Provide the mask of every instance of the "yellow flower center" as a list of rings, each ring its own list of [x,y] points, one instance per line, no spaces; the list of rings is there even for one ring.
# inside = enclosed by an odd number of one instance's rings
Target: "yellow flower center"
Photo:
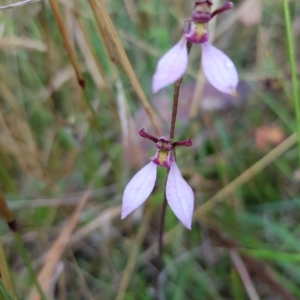
[[[197,37],[197,39],[201,40],[199,39],[201,39],[203,35],[207,33],[206,24],[207,23],[196,23],[195,26],[195,30]]]
[[[167,161],[168,155],[170,151],[160,150],[158,152],[157,159],[160,165],[163,165],[164,162]]]

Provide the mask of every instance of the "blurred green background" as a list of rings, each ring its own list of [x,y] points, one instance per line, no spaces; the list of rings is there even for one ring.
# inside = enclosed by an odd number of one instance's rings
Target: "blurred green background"
[[[142,127],[155,136],[155,131],[144,110],[103,19],[99,19],[104,29],[108,48],[99,31],[93,9],[86,0],[59,0],[59,5],[66,33],[85,83],[84,92],[80,87],[49,3],[45,1],[0,11],[0,186],[17,221],[23,243],[49,299],[138,299],[195,299],[199,300],[214,299],[255,300],[300,299],[300,200],[299,193],[300,173],[296,137],[291,135],[296,131],[296,120],[291,85],[291,75],[282,0],[237,0],[233,10],[220,15],[209,24],[211,42],[227,54],[236,65],[240,76],[239,97],[235,98],[218,93],[204,79],[200,68],[201,46],[193,45],[190,55],[188,70],[183,79],[176,130],[176,140],[192,138],[194,147],[177,149],[177,161],[185,178],[194,190],[196,215],[191,231],[185,230],[167,207],[163,264],[157,279],[157,244],[161,206],[163,199],[165,169],[160,169],[155,189],[143,207],[124,220],[120,220],[120,208],[123,190],[127,182],[155,153],[155,145],[138,137],[138,132]],[[156,95],[151,95],[151,79],[159,57],[180,39],[184,20],[189,20],[194,4],[193,0],[102,0],[128,57],[139,83],[155,113],[163,133],[168,134],[171,109],[172,87],[165,88]],[[12,234],[4,221],[0,223],[1,237],[17,299],[38,299],[29,274],[16,248]],[[296,48],[297,72],[300,66],[300,2],[289,1],[293,39]],[[46,267],[52,266],[54,270],[41,276]],[[214,1],[214,7],[220,6],[222,1]],[[1,0],[1,6],[12,2]],[[55,242],[62,233],[60,245]],[[84,207],[77,207],[86,200]],[[157,285],[160,291],[155,297]]]

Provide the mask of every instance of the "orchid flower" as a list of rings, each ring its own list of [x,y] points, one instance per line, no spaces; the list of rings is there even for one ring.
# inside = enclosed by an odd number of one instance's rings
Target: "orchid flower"
[[[134,176],[127,185],[123,194],[121,219],[123,219],[142,204],[144,203],[151,193],[155,184],[157,173],[157,166],[169,168],[169,171],[166,186],[166,198],[170,207],[176,216],[186,228],[191,229],[192,218],[194,206],[194,196],[193,191],[191,188],[183,178],[173,156],[173,149],[177,146],[191,146],[192,142],[190,139],[177,142],[173,142],[165,137],[156,138],[146,132],[143,128],[139,133],[141,137],[146,138],[156,143],[157,152],[150,162],[139,171]]]
[[[177,80],[183,75],[187,68],[188,62],[187,42],[202,45],[202,68],[205,76],[209,83],[222,92],[237,96],[236,89],[238,82],[238,76],[237,71],[232,61],[221,51],[208,42],[209,37],[208,30],[208,22],[216,15],[232,8],[233,4],[230,2],[226,2],[218,9],[211,13],[212,0],[201,0],[195,2],[195,7],[192,14],[192,20],[185,22],[183,33],[183,35],[179,42],[166,53],[162,56],[157,65],[156,71],[152,79],[152,92],[155,93],[164,87],[175,82]]]

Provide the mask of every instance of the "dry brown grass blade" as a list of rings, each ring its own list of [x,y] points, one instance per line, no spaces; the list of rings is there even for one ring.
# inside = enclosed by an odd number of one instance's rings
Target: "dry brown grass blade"
[[[0,240],[0,275],[4,285],[9,293],[13,298],[15,298],[14,291],[11,280],[7,264],[4,251],[2,242]]]
[[[12,49],[18,48],[35,51],[42,52],[48,51],[47,50],[47,46],[41,41],[31,39],[23,37],[8,37],[4,38],[0,38],[0,49]]]
[[[14,291],[11,280],[6,260],[2,242],[0,241],[0,275],[4,285],[12,297],[14,297]],[[0,214],[6,221],[9,227],[12,231],[16,231],[16,223],[14,218],[13,215],[8,207],[5,197],[1,190],[0,191]]]
[[[104,27],[104,24],[100,21],[102,20],[98,17],[97,10],[97,6],[95,0],[88,0],[95,18],[100,34],[101,37],[105,47],[104,47],[106,54],[106,55],[110,60],[110,62],[115,63],[116,60],[114,56],[113,50],[110,45],[108,35]]]
[[[81,24],[78,19],[74,18],[72,24],[74,27],[75,40],[81,52],[85,62],[85,64],[95,84],[99,90],[102,90],[105,86],[106,85],[104,79],[104,73],[96,58],[96,55],[88,40],[86,35]]]
[[[95,219],[90,222],[85,226],[76,231],[72,236],[70,243],[71,246],[79,242],[92,232],[97,229],[105,225],[109,224],[116,218],[120,216],[121,211],[121,207],[119,206],[117,207],[112,207],[108,208],[99,214]]]
[[[204,214],[215,206],[215,205],[223,200],[232,193],[243,184],[247,182],[269,165],[274,161],[286,151],[292,147],[297,141],[297,137],[296,133],[294,133],[280,144],[272,150],[266,155],[254,164],[234,180],[232,181],[221,190],[202,205],[195,210],[194,214],[194,218],[197,219],[201,217]]]
[[[79,218],[81,212],[90,195],[91,191],[91,185],[83,195],[78,203],[76,209],[62,230],[60,234],[53,244],[50,250],[46,253],[45,263],[38,275],[38,280],[44,292],[47,294],[48,289],[54,274],[56,267],[60,260],[68,244],[75,226]],[[28,299],[35,300],[40,300],[40,295],[32,291],[31,295]]]
[[[84,88],[84,81],[80,71],[79,65],[78,65],[75,54],[73,50],[66,30],[64,24],[59,8],[58,4],[56,0],[49,0],[49,3],[53,13],[55,20],[57,24],[64,43],[67,52],[76,74],[79,85],[83,88]]]
[[[250,272],[255,275],[260,283],[265,284],[269,287],[272,292],[281,296],[281,299],[290,300],[296,300],[295,296],[286,288],[284,284],[279,281],[276,275],[271,266],[269,266],[266,262],[253,258],[250,256],[241,253],[240,255],[245,265]],[[230,249],[234,249],[238,251],[240,246],[238,242],[222,235],[220,229],[218,231],[216,228],[209,226],[210,236],[224,247]]]
[[[87,68],[89,71],[95,83],[99,90],[101,90],[105,92],[109,101],[110,110],[114,113],[114,117],[118,120],[117,107],[114,100],[114,96],[110,88],[102,67],[99,60],[93,48],[93,46],[90,40],[87,32],[85,28],[76,14],[75,16],[74,24],[78,26],[78,30],[75,30],[75,38],[77,38],[78,45],[81,50],[83,56],[84,56]]]
[[[119,286],[117,295],[115,299],[117,300],[121,300],[123,299],[128,285],[133,271],[137,260],[138,252],[140,246],[144,238],[148,228],[153,212],[150,207],[146,212],[144,218],[143,216],[143,221],[139,230],[137,234],[133,245],[131,251],[129,258],[127,263]]]
[[[5,76],[0,73],[0,92],[4,100],[5,113],[0,113],[0,127],[1,133],[0,138],[0,142],[3,146],[4,151],[11,152],[22,168],[24,172],[38,178],[42,178],[44,174],[40,160],[39,151],[33,134],[28,124],[26,115],[16,100],[5,80]],[[2,105],[0,105],[0,112],[2,109]]]
[[[133,23],[137,23],[138,21],[138,15],[135,3],[134,4],[133,0],[123,0],[125,8],[130,18]]]
[[[251,279],[248,271],[243,261],[238,252],[234,249],[229,249],[230,256],[239,274],[244,285],[246,291],[250,299],[251,300],[258,300],[260,299],[258,295]]]
[[[148,102],[146,97],[141,87],[138,79],[133,69],[129,60],[121,43],[116,30],[111,20],[109,15],[106,10],[104,5],[101,0],[94,0],[95,3],[90,5],[96,9],[96,13],[94,12],[99,23],[103,25],[108,35],[116,53],[117,53],[119,60],[128,78],[131,83],[134,90],[137,95],[140,102],[147,114],[157,134],[161,136],[161,132],[157,122],[157,119],[155,114]],[[90,3],[93,2],[92,0],[90,0]]]

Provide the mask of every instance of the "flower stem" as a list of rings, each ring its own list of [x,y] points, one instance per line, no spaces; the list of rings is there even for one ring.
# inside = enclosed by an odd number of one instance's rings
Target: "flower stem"
[[[300,162],[300,107],[298,89],[298,84],[296,67],[295,52],[295,47],[293,37],[292,35],[291,20],[288,2],[287,0],[282,0],[283,9],[284,13],[284,17],[286,30],[287,44],[289,59],[290,69],[291,73],[292,87],[292,96],[296,112],[297,130],[298,142],[299,164]]]
[[[162,269],[162,264],[163,244],[163,236],[165,220],[165,216],[167,203],[166,194],[166,187],[164,190],[164,198],[162,206],[160,222],[159,230],[158,243],[158,254],[157,261],[156,265],[157,269],[155,281],[156,286],[155,295],[155,300],[159,300],[160,298],[159,296],[160,292],[159,275]],[[166,186],[167,179],[169,171],[169,169],[168,168],[167,173],[165,179],[165,188]]]
[[[178,105],[178,103],[180,88],[182,80],[182,76],[181,78],[177,80],[174,84],[173,97],[172,111],[170,129],[169,133],[169,137],[172,141],[173,140],[175,133],[175,127],[177,115]]]
[[[162,207],[161,217],[160,224],[161,225],[160,228],[164,228],[165,219],[166,205],[167,207],[166,193],[164,193],[164,199]],[[159,247],[158,251],[160,260],[160,267],[161,267],[161,261],[163,249],[163,230],[160,231],[159,240]],[[167,175],[168,175],[169,171],[169,168],[167,171]],[[167,176],[165,177],[167,178]]]
[[[166,188],[167,180],[169,172],[169,168],[168,167],[165,179],[164,198],[162,206],[160,224],[159,228],[158,245],[158,254],[157,265],[156,284],[156,288],[155,299],[158,300],[160,291],[159,284],[159,275],[161,271],[162,267],[163,242],[163,236],[165,220],[166,208],[167,203],[166,194]],[[173,95],[172,110],[169,137],[172,141],[175,134],[175,129],[177,114],[180,88],[182,81],[182,77],[176,81],[173,86],[174,86],[173,91]],[[189,54],[192,44],[193,43],[188,42],[187,48]],[[174,152],[175,157],[175,149]]]
[[[173,96],[172,111],[170,129],[169,134],[169,138],[173,140],[175,133],[175,127],[177,115],[178,105],[179,96],[180,88],[182,80],[182,77],[179,79],[174,83]],[[192,43],[188,42],[187,47],[188,53],[188,55],[192,46]]]

